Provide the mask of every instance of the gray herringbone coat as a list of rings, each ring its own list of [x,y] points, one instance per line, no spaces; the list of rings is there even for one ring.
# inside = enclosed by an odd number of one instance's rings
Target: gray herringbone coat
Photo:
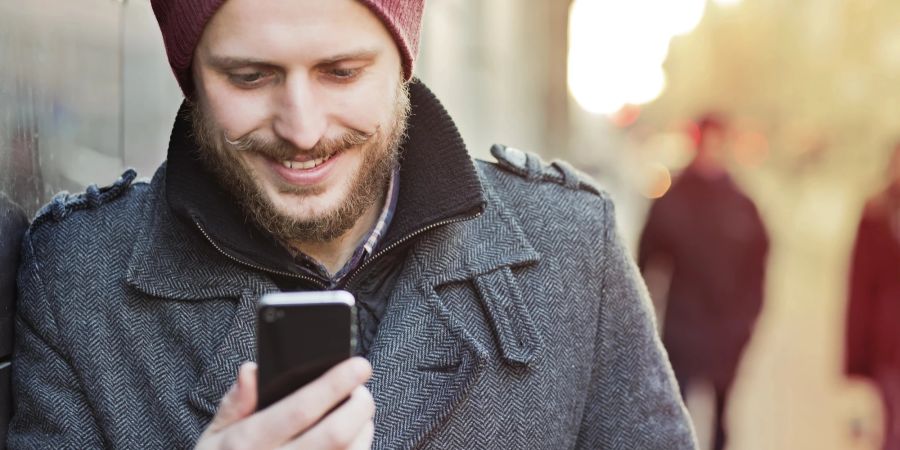
[[[375,372],[369,386],[377,403],[375,448],[542,448],[693,449],[692,431],[655,329],[645,290],[616,233],[612,205],[564,168],[539,167],[532,159],[506,157],[499,150],[500,164],[478,163],[488,202],[485,212],[475,219],[438,228],[418,240],[408,255],[369,357]],[[131,183],[129,176],[108,190],[90,190],[85,196],[51,203],[38,217],[25,238],[14,367],[15,412],[8,443],[15,448],[190,448],[215,413],[217,402],[232,383],[239,363],[254,359],[254,308],[258,297],[277,288],[265,275],[236,265],[214,250],[199,234],[174,219],[164,196],[166,173],[162,167],[151,183]]]

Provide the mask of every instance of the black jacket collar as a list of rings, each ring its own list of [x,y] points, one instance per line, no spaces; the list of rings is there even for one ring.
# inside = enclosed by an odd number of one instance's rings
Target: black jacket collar
[[[400,188],[395,216],[378,248],[387,248],[439,223],[473,215],[485,209],[485,193],[474,164],[454,123],[439,101],[425,85],[416,80],[410,86],[412,113],[409,120],[407,137],[401,147]],[[168,154],[166,194],[168,202],[175,215],[202,234],[210,243],[232,259],[271,272],[286,274],[295,273],[293,258],[272,236],[256,227],[246,216],[235,200],[205,168],[197,158],[198,146],[193,137],[186,105],[182,105],[172,133]]]

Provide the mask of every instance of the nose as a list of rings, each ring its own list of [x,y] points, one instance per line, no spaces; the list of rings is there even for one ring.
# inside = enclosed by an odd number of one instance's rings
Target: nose
[[[274,125],[274,132],[281,138],[291,143],[300,150],[311,150],[324,136],[327,128],[327,120],[324,106],[317,98],[315,90],[310,81],[303,77],[287,78],[276,100],[278,104]]]

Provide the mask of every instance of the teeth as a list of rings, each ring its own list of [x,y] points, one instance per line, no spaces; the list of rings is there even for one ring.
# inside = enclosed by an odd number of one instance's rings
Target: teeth
[[[306,170],[314,168],[318,166],[327,161],[331,157],[323,157],[317,159],[303,162],[293,161],[288,160],[282,161],[282,165],[287,168],[297,170]]]

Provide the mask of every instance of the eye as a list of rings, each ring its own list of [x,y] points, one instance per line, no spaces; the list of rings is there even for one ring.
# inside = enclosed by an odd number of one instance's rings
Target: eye
[[[350,81],[358,77],[362,70],[358,68],[342,68],[334,67],[328,69],[324,71],[326,75],[333,79],[337,81],[343,82]]]
[[[351,77],[356,74],[356,70],[352,69],[333,69],[332,74],[338,77],[345,78]]]
[[[251,88],[259,86],[271,77],[272,73],[265,71],[253,71],[255,72],[235,73],[228,74],[228,78],[231,83],[239,87],[246,88]]]

